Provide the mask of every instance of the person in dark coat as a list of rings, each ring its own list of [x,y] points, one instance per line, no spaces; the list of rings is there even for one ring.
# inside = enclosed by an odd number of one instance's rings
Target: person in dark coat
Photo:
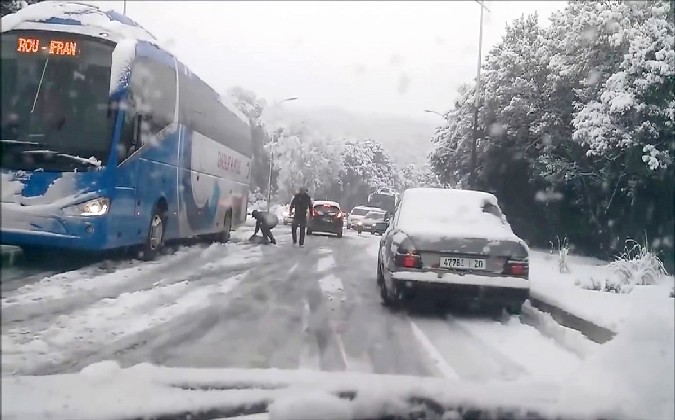
[[[306,230],[307,218],[308,213],[312,205],[312,201],[308,193],[306,188],[300,188],[299,193],[294,196],[291,202],[289,211],[293,215],[292,230],[292,239],[294,246],[298,241],[297,232],[298,226],[300,229],[299,243],[300,247],[304,247],[304,242]]]
[[[274,220],[277,220],[276,216],[273,215],[267,212],[262,212],[255,209],[251,214],[256,220],[255,230],[253,234],[250,239],[253,240],[258,232],[259,230],[262,235],[262,239],[263,243],[267,243],[269,240],[269,243],[276,244],[276,241],[271,231],[272,228],[276,226],[277,222]]]

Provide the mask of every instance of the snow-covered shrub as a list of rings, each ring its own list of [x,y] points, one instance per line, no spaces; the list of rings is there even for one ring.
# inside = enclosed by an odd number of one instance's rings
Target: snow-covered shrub
[[[624,251],[615,261],[608,265],[614,275],[606,280],[604,291],[613,291],[619,293],[629,293],[635,285],[651,285],[659,283],[663,276],[668,275],[663,263],[660,259],[649,247],[647,241],[642,245],[632,239],[628,239]]]
[[[575,281],[575,285],[584,289],[589,290],[598,291],[602,291],[604,288],[603,282],[593,277],[585,277],[583,278],[577,278]]]
[[[568,264],[568,257],[570,249],[571,248],[568,241],[566,237],[561,241],[560,237],[557,237],[558,247],[557,246],[558,259],[559,273],[566,273],[571,271]],[[548,242],[551,246],[551,255],[553,254],[554,246],[553,242]]]

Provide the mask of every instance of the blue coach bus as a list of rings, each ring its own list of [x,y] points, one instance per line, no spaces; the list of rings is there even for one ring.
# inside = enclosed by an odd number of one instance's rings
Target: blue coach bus
[[[1,154],[2,190],[0,243],[28,248],[39,247],[94,251],[125,247],[136,248],[144,259],[152,259],[168,240],[201,237],[227,242],[231,231],[246,220],[251,156],[251,132],[246,118],[158,43],[150,33],[121,14],[78,3],[44,1],[2,18],[2,87]]]

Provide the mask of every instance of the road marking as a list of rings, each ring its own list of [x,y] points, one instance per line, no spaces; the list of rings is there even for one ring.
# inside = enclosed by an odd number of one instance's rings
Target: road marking
[[[444,378],[453,379],[459,379],[459,376],[456,372],[447,362],[431,342],[424,332],[408,317],[413,334],[432,360]]]
[[[304,297],[303,301],[302,316],[302,325],[303,331],[302,346],[299,359],[299,368],[301,369],[318,371],[321,370],[319,353],[317,344],[312,333],[310,335],[309,320],[311,314],[308,300]]]
[[[333,275],[329,275],[323,277],[318,280],[320,287],[324,293],[328,295],[331,299],[339,294],[344,293],[344,289],[343,285],[338,277]]]
[[[317,266],[316,271],[321,272],[325,271],[335,266],[335,261],[332,255],[327,255],[323,257],[317,262]]]
[[[338,348],[339,351],[345,365],[345,369],[346,371],[350,371],[351,370],[350,366],[343,342],[340,334],[336,333],[334,328],[332,328],[333,332]]]

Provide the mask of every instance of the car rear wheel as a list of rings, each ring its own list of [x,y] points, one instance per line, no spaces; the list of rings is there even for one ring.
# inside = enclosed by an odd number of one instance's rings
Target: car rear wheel
[[[398,299],[395,297],[396,295],[393,291],[389,291],[386,284],[382,270],[382,265],[378,260],[377,277],[377,284],[379,285],[382,302],[383,305],[391,308],[395,307]]]

